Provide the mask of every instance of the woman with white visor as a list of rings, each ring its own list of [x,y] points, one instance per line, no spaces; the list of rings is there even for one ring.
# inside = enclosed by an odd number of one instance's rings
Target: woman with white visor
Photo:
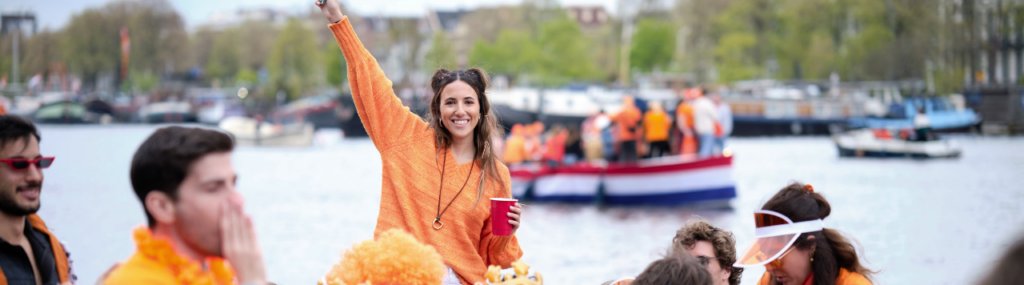
[[[831,207],[821,194],[815,192],[810,184],[793,183],[776,193],[759,211],[755,211],[755,241],[736,263],[735,266],[746,267],[765,266],[766,272],[757,284],[808,285],[847,285],[872,284],[869,277],[872,272],[861,265],[856,250],[850,242],[838,232],[824,227],[823,219],[829,216]]]

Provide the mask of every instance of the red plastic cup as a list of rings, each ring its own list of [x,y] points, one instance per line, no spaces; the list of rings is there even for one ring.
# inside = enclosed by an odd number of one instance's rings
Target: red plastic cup
[[[512,227],[509,222],[509,218],[507,214],[510,210],[510,207],[516,204],[518,200],[510,198],[491,198],[491,215],[492,233],[499,236],[506,236],[512,234]]]

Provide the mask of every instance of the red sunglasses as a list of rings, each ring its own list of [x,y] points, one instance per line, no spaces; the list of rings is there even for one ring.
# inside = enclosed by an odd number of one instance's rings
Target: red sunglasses
[[[17,170],[22,170],[26,169],[31,165],[35,165],[39,169],[43,169],[47,168],[52,165],[52,164],[56,157],[50,156],[52,157],[38,157],[34,159],[16,158],[0,159],[0,163],[3,163],[7,165],[12,169]]]

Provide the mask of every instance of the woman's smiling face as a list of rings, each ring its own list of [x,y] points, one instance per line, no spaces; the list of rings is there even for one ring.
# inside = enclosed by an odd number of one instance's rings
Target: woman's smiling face
[[[446,86],[441,93],[440,111],[441,115],[441,122],[444,127],[451,134],[453,139],[457,141],[469,138],[471,140],[474,131],[480,119],[480,106],[476,92],[469,84],[460,80],[456,80]]]

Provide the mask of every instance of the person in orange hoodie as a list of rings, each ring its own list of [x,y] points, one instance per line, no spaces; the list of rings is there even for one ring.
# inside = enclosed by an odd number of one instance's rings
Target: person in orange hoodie
[[[513,165],[523,163],[527,157],[527,153],[525,147],[525,139],[523,135],[524,129],[523,125],[518,123],[513,125],[510,136],[506,140],[503,158],[504,162],[509,165]]]
[[[541,160],[543,153],[543,146],[541,137],[545,128],[543,123],[539,121],[535,121],[529,125],[525,126],[524,133],[524,138],[525,142],[524,147],[527,156],[525,161],[532,162],[536,162]]]
[[[149,226],[136,228],[133,233],[136,251],[131,257],[110,269],[101,279],[101,284],[114,285],[154,284],[159,285],[194,284],[229,285],[234,283],[259,285],[268,284],[261,253],[251,218],[243,210],[243,200],[236,188],[237,177],[230,157],[235,143],[228,134],[214,130],[173,126],[159,129],[146,139],[134,154],[131,164],[130,176],[133,189],[143,208]]]
[[[49,156],[42,156],[39,143],[40,137],[36,127],[29,121],[20,117],[2,115],[0,119],[0,185],[0,284],[72,284],[75,280],[68,254],[58,239],[48,228],[42,219],[36,213],[41,207],[41,194],[44,177],[42,170],[49,167],[56,158]]]
[[[508,267],[523,255],[515,234],[521,223],[521,206],[513,205],[507,217],[513,232],[508,235],[498,235],[492,232],[490,198],[511,198],[511,180],[509,171],[492,149],[492,134],[500,131],[486,93],[487,75],[478,68],[452,71],[439,68],[430,79],[433,92],[426,121],[405,107],[395,93],[389,80],[371,53],[365,48],[336,0],[327,0],[316,3],[323,13],[347,63],[348,74],[354,105],[371,140],[380,153],[383,170],[380,207],[375,230],[375,237],[387,230],[397,228],[409,233],[418,240],[435,248],[442,255],[446,268],[444,284],[471,284],[482,281],[489,265]]]
[[[566,144],[569,134],[568,130],[561,126],[556,125],[551,132],[551,134],[545,144],[543,160],[550,167],[557,167],[562,165],[565,155]]]
[[[696,96],[694,89],[686,89],[683,93],[682,97],[676,109],[676,125],[681,134],[679,150],[680,154],[684,156],[695,156],[698,148],[696,134],[694,128],[694,122],[693,109],[691,102]]]
[[[665,112],[662,106],[659,102],[652,102],[648,111],[645,113],[643,122],[645,140],[650,146],[650,157],[660,157],[669,154],[671,148],[668,141],[669,137],[669,131],[672,125],[672,121]]]
[[[868,285],[872,283],[869,277],[873,272],[862,265],[855,248],[848,239],[834,229],[824,227],[824,220],[831,214],[831,207],[828,201],[809,184],[792,183],[779,191],[762,206],[761,210],[755,211],[756,240],[739,259],[734,266],[745,267],[764,266],[766,270],[758,283],[762,285],[776,284],[787,285],[820,284],[853,285]]]
[[[640,125],[642,117],[640,110],[635,105],[635,99],[631,96],[625,96],[623,99],[623,105],[621,110],[611,118],[617,127],[616,137],[616,141],[619,145],[619,163],[632,163],[637,161],[637,141],[639,137]]]

